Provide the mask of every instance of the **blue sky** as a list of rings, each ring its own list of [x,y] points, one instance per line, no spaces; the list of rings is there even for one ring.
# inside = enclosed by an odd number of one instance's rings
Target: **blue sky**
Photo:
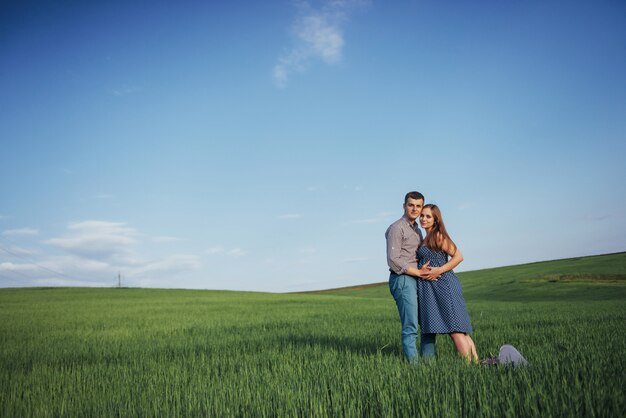
[[[339,287],[387,280],[384,231],[401,214],[404,193],[416,189],[442,208],[448,229],[466,257],[458,271],[626,250],[626,168],[626,4],[621,1],[310,1],[261,2],[80,2],[15,2],[0,8],[0,191],[0,286],[108,286],[116,284],[119,271],[126,286],[248,290],[281,292]]]

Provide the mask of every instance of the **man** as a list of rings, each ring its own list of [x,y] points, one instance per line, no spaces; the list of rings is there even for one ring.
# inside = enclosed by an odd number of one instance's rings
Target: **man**
[[[397,306],[402,326],[402,346],[404,354],[407,360],[412,363],[419,361],[416,345],[416,339],[418,327],[418,310],[417,277],[424,275],[428,272],[428,263],[419,270],[417,266],[417,250],[422,240],[422,234],[417,225],[416,220],[420,215],[424,204],[424,197],[420,192],[413,191],[406,194],[403,206],[404,214],[400,219],[390,225],[385,234],[386,239],[387,261],[390,270],[389,287]],[[433,357],[435,353],[435,334],[422,335],[420,342],[420,353],[423,358]]]

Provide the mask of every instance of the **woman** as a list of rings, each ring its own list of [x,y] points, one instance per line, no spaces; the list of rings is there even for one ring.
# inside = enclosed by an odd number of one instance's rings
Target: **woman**
[[[447,233],[439,208],[433,204],[428,204],[423,207],[420,217],[420,224],[427,234],[417,251],[419,268],[430,262],[430,272],[422,278],[427,280],[418,280],[419,316],[419,322],[422,334],[448,334],[452,339],[458,353],[469,361],[477,361],[478,357],[474,343],[469,334],[472,328],[462,294],[460,282],[452,270],[463,261],[463,256]]]

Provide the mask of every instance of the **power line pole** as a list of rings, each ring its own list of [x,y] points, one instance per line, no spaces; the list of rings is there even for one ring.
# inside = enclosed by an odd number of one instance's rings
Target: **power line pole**
[[[121,288],[121,274],[122,273],[118,272],[118,288]]]

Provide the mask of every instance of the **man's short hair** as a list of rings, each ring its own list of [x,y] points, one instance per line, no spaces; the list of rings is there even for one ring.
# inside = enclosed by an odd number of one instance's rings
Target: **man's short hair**
[[[422,193],[416,191],[413,191],[409,192],[405,195],[404,204],[406,204],[409,198],[410,199],[418,200],[420,199],[424,201],[425,201],[425,199]]]

